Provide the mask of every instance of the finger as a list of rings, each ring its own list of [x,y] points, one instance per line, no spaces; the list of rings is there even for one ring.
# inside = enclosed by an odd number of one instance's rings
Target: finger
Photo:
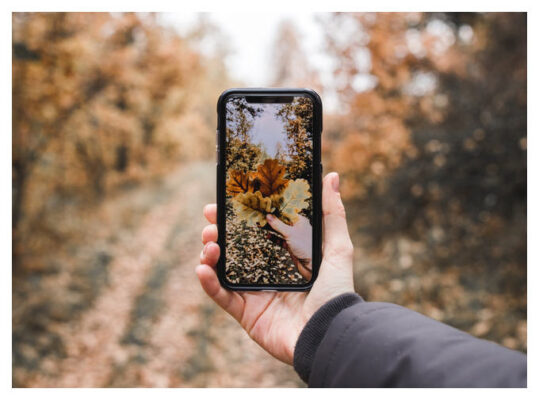
[[[216,242],[218,237],[218,233],[217,226],[214,224],[207,226],[203,228],[202,233],[202,243],[205,244],[211,241]]]
[[[298,271],[306,280],[310,281],[310,280],[312,276],[312,272],[309,268],[304,267],[300,260],[291,252],[289,247],[286,241],[283,247],[284,248],[288,251],[292,260]]]
[[[208,204],[204,207],[203,212],[204,217],[208,220],[208,222],[212,224],[216,224],[217,222],[217,207],[215,203],[211,203],[213,204]]]
[[[285,238],[288,237],[291,227],[280,220],[271,214],[267,214],[266,218],[271,227],[276,231],[282,234]]]
[[[200,264],[206,264],[212,267],[216,265],[220,255],[220,247],[215,242],[209,241],[204,247],[201,253],[200,260]]]
[[[338,174],[333,172],[327,175],[323,181],[322,199],[323,217],[324,245],[324,251],[330,251],[344,255],[350,255],[353,251],[353,246],[348,231],[344,206],[342,202],[339,190],[339,178]]]
[[[238,293],[225,290],[220,284],[216,274],[215,270],[208,265],[202,264],[196,267],[196,273],[203,289],[207,294],[210,297],[222,308],[240,322],[243,313],[244,305],[244,301]]]
[[[298,272],[309,282],[312,276],[312,271],[307,268],[298,260],[295,263],[298,269]]]

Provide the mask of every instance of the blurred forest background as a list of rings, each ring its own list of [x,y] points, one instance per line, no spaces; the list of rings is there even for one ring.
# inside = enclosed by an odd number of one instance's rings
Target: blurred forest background
[[[13,383],[14,387],[223,386],[303,386],[291,368],[274,360],[253,344],[232,319],[209,301],[196,282],[194,267],[199,261],[202,204],[215,200],[214,153],[217,96],[226,88],[241,85],[223,63],[227,46],[216,46],[213,53],[200,51],[202,41],[220,38],[220,28],[203,19],[186,34],[161,23],[159,15],[87,13],[13,13],[13,187]],[[323,14],[316,17],[325,40],[324,51],[333,61],[333,85],[322,85],[318,67],[303,46],[303,38],[291,19],[279,25],[271,53],[273,80],[259,85],[312,87],[324,96],[335,94],[339,104],[324,114],[323,157],[325,171],[340,171],[350,228],[356,248],[355,271],[357,291],[368,300],[395,302],[479,336],[522,351],[527,349],[526,210],[527,14],[511,13],[377,14]]]

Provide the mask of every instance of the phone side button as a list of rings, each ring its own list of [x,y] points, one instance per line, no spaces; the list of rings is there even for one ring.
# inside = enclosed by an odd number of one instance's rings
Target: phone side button
[[[220,163],[219,162],[219,131],[220,130],[216,129],[216,142],[215,146],[216,152],[215,150],[216,156],[216,164]]]

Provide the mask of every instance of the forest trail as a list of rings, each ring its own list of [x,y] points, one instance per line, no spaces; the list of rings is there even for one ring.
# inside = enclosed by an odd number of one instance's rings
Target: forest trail
[[[278,362],[253,343],[234,320],[215,305],[201,289],[194,272],[201,251],[200,232],[205,223],[201,211],[203,205],[215,200],[215,168],[213,163],[197,162],[180,167],[158,183],[137,187],[108,200],[98,208],[94,222],[97,227],[113,219],[121,221],[110,227],[108,235],[90,237],[83,248],[75,248],[75,255],[91,253],[99,268],[82,267],[83,275],[74,268],[70,274],[60,273],[43,278],[32,289],[41,302],[27,302],[24,309],[14,308],[14,370],[13,385],[36,387],[265,387],[303,386],[291,367]],[[81,278],[83,287],[93,287],[92,296],[81,299],[86,304],[65,305],[69,296],[54,296],[53,292],[65,290],[80,297]],[[23,297],[30,278],[26,277],[23,281],[13,281],[21,289],[14,292],[14,305],[19,295]]]

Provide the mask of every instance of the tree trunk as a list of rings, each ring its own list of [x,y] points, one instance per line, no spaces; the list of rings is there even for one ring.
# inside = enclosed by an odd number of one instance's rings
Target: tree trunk
[[[15,230],[19,223],[22,216],[23,210],[23,203],[25,198],[26,186],[28,172],[26,168],[20,164],[18,164],[13,166],[13,171],[15,176],[13,177],[12,186],[13,193],[12,198],[12,229]]]
[[[19,269],[18,266],[20,262],[17,252],[18,237],[17,230],[23,215],[24,209],[23,207],[26,195],[26,186],[28,175],[28,171],[27,167],[20,164],[13,164],[13,170],[14,176],[12,182],[12,273]]]

